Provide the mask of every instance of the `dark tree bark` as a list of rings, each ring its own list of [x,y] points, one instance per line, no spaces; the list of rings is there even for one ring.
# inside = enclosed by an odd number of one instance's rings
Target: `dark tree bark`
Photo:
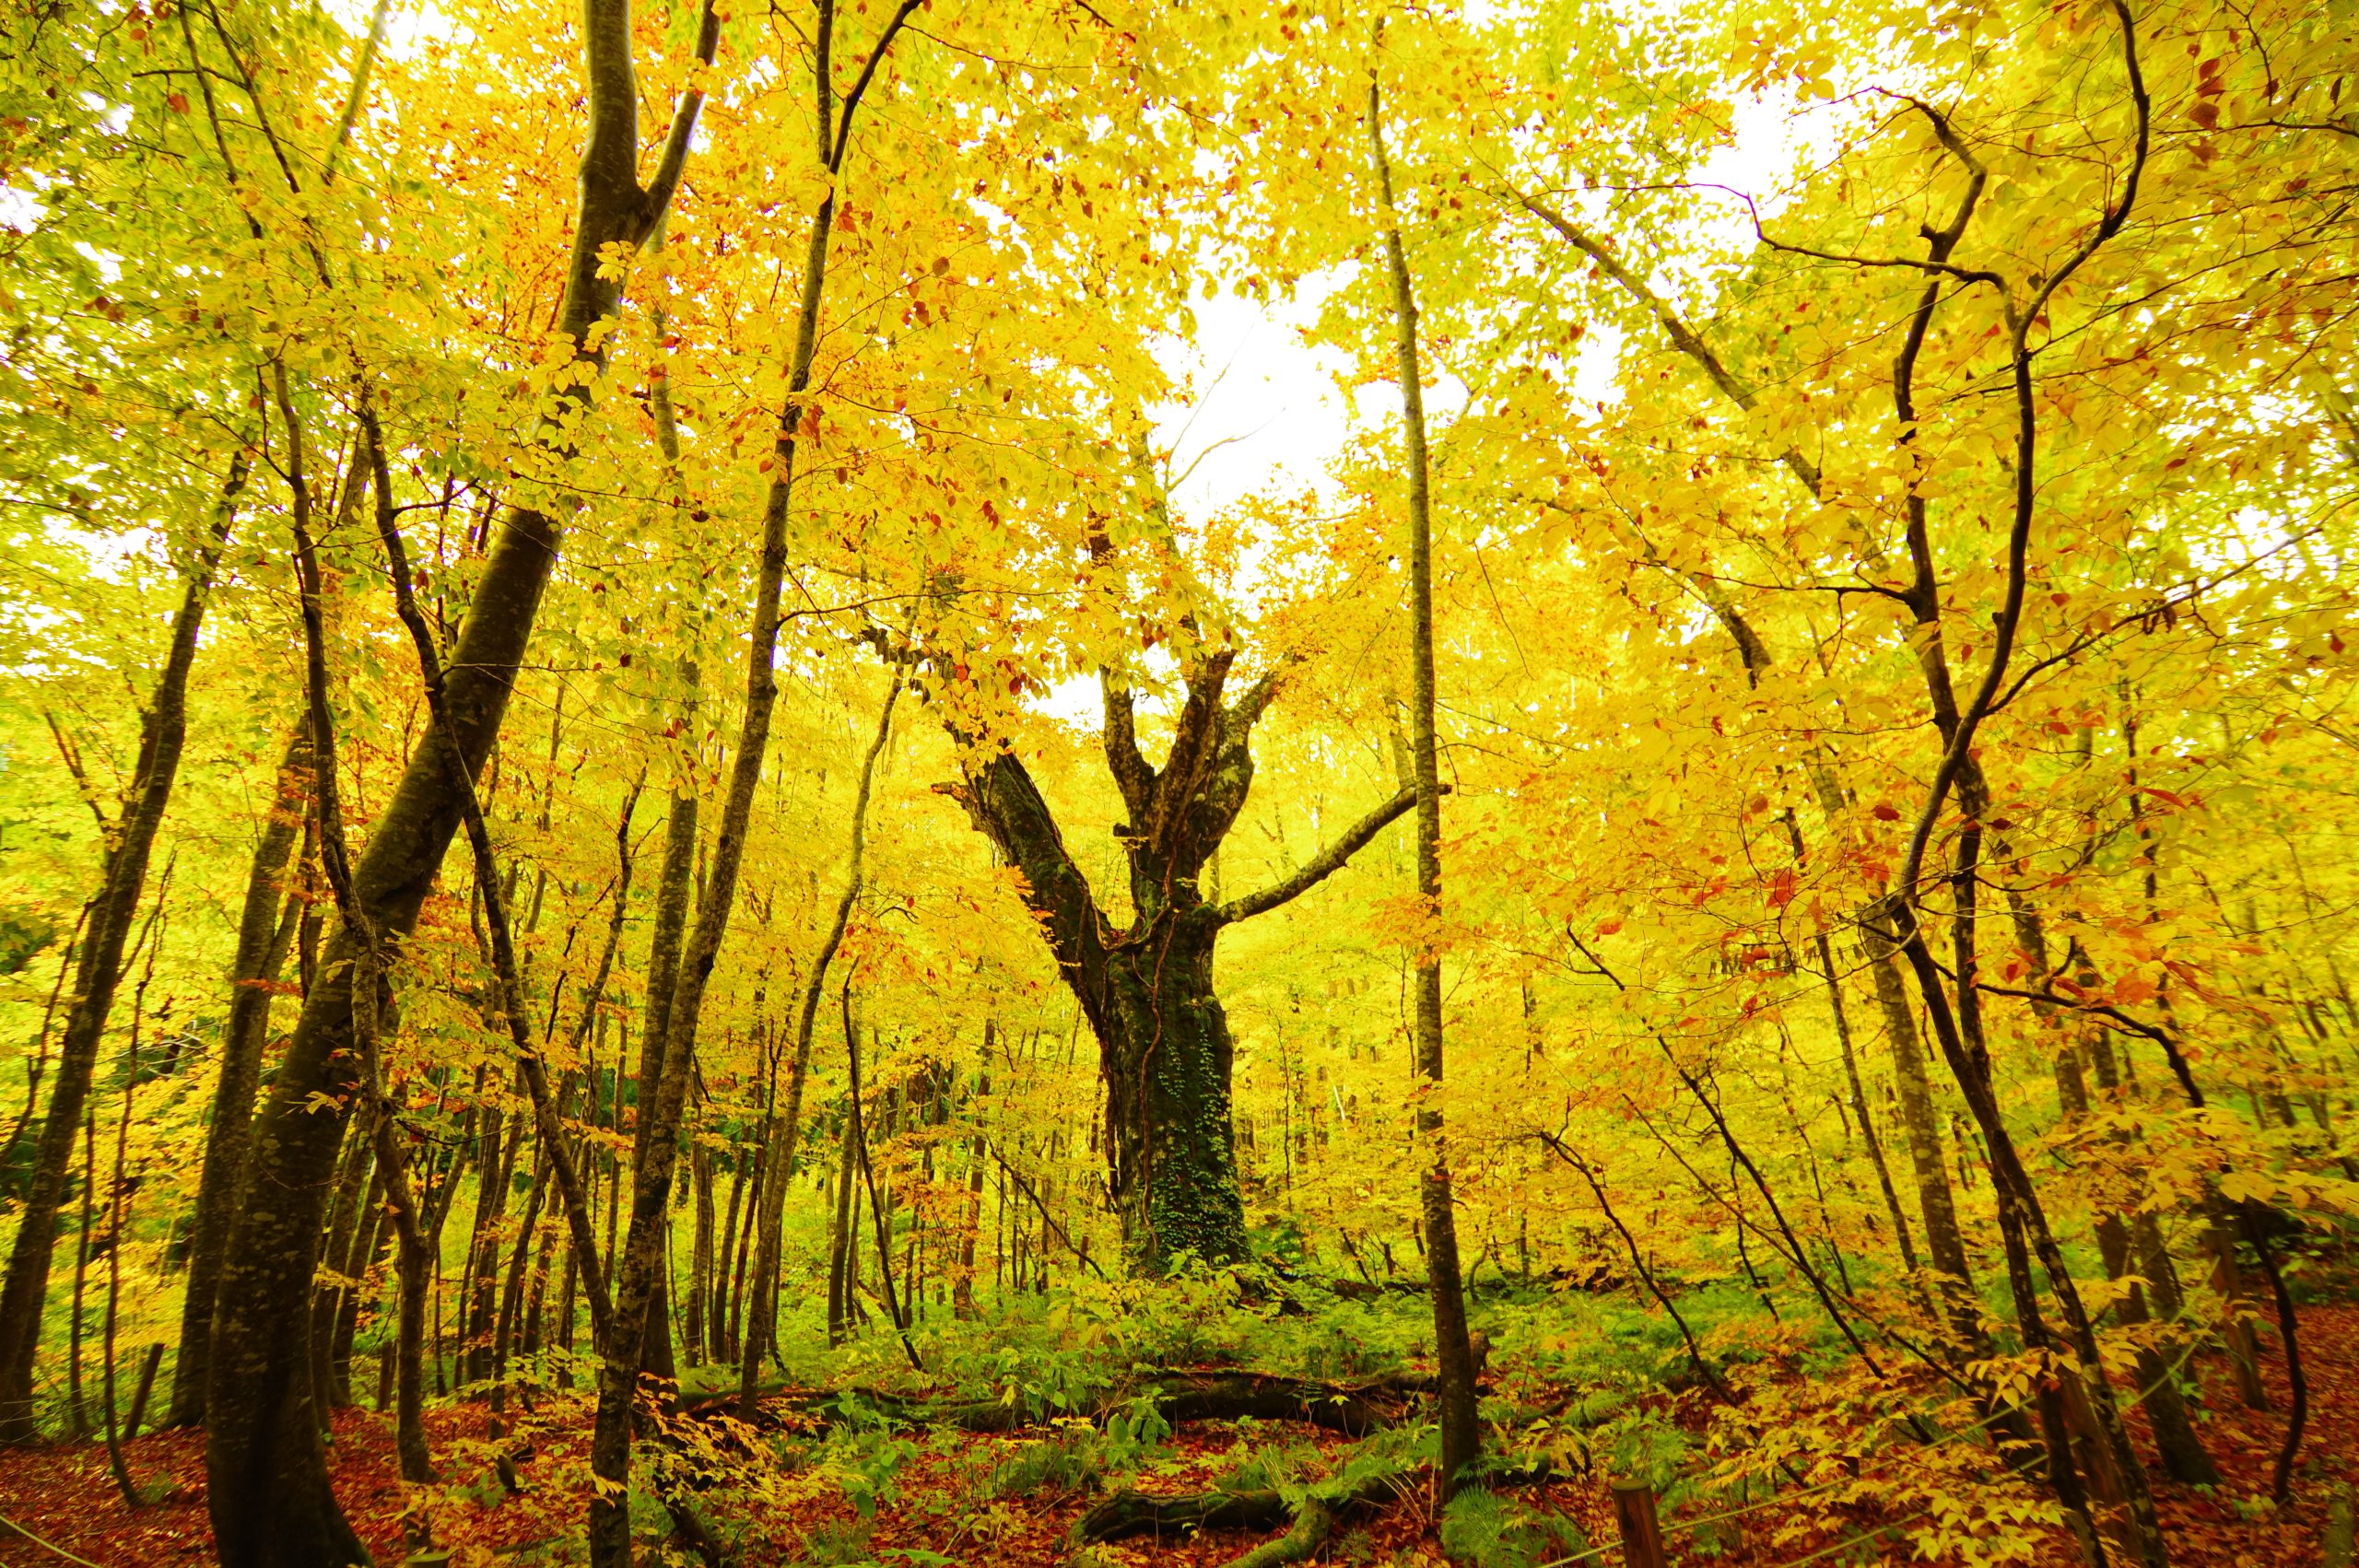
[[[951,1292],[954,1317],[964,1322],[977,1316],[973,1288],[987,1165],[985,1139],[977,1116],[977,1129],[968,1141],[967,1195],[958,1245],[958,1263]],[[990,1094],[989,1064],[997,1030],[996,1019],[985,1019],[982,1056],[983,1064],[975,1090],[975,1099],[979,1102]]]
[[[397,1455],[402,1479],[416,1484],[435,1480],[422,1423],[424,1338],[428,1294],[431,1289],[434,1242],[421,1216],[408,1179],[407,1152],[393,1117],[379,1117],[374,1127],[378,1161],[386,1176],[385,1192],[389,1215],[394,1227],[397,1294],[395,1338],[393,1350]]]
[[[961,784],[935,787],[953,797],[1026,878],[1026,899],[1098,1044],[1107,1096],[1111,1193],[1133,1267],[1159,1274],[1183,1251],[1212,1262],[1245,1258],[1247,1247],[1235,1159],[1230,1086],[1234,1047],[1212,976],[1216,938],[1226,925],[1280,906],[1322,881],[1414,802],[1414,790],[1402,789],[1289,878],[1259,893],[1217,906],[1203,899],[1198,879],[1245,803],[1253,774],[1250,732],[1273,694],[1277,672],[1265,674],[1234,703],[1222,700],[1235,653],[1226,648],[1191,660],[1182,671],[1188,693],[1164,767],[1151,767],[1136,746],[1132,693],[1104,675],[1105,753],[1131,820],[1115,830],[1126,851],[1133,917],[1124,930],[1113,925],[1069,851],[1050,808],[1012,750],[971,748]]]
[[[2220,1475],[2201,1438],[2171,1366],[2159,1350],[2142,1344],[2135,1360],[2137,1380],[2165,1474],[2185,1485],[2217,1486]],[[2129,1327],[2153,1321],[2147,1293],[2152,1285],[2158,1301],[2176,1293],[2175,1282],[2166,1272],[2162,1283],[2143,1280],[2144,1271],[2158,1262],[2167,1271],[2168,1257],[2153,1214],[2140,1214],[2128,1219],[2118,1212],[2099,1211],[2094,1226],[2108,1280],[2130,1282],[2128,1293],[2114,1309],[2117,1322]],[[2112,1100],[2121,1094],[2118,1062],[2105,1029],[2091,1029],[2085,1042],[2100,1089]],[[2098,994],[2093,975],[2082,976],[2086,993]]]
[[[841,992],[841,1012],[849,1071],[849,1137],[857,1156],[875,1231],[879,1276],[887,1312],[913,1370],[922,1374],[925,1370],[908,1333],[910,1314],[896,1292],[891,1256],[891,1211],[886,1199],[879,1195],[866,1141],[863,1113],[859,1045],[852,1014],[851,980],[848,977]],[[756,1400],[747,1393],[741,1408],[749,1411],[756,1408]],[[893,1134],[889,1113],[886,1136]]]
[[[335,1407],[351,1406],[357,1402],[352,1377],[352,1356],[362,1308],[368,1297],[367,1281],[384,1260],[393,1235],[389,1223],[389,1203],[384,1188],[385,1174],[381,1161],[363,1215],[362,1223],[345,1271],[356,1282],[343,1293],[332,1336],[329,1361],[329,1386]]]
[[[683,1328],[683,1349],[687,1364],[694,1368],[705,1362],[710,1334],[707,1326],[709,1304],[712,1301],[715,1224],[710,1150],[692,1141],[689,1153],[696,1217],[692,1247],[690,1288]]]
[[[368,1199],[375,1198],[377,1179],[371,1141],[372,1124],[364,1124],[363,1135],[351,1141],[333,1206],[323,1261],[334,1282],[323,1281],[314,1292],[311,1325],[313,1407],[323,1432],[327,1428],[327,1411],[335,1404],[332,1370],[334,1330],[347,1292],[340,1278],[353,1273],[351,1260]]]
[[[734,1300],[733,1268],[736,1248],[741,1204],[746,1189],[748,1170],[741,1149],[733,1156],[730,1195],[719,1235],[719,1250],[714,1271],[711,1300],[708,1306],[710,1355],[714,1362],[728,1363],[734,1359],[733,1340],[730,1330],[730,1309]]]
[[[522,1123],[504,1116],[499,1106],[487,1102],[478,1112],[479,1153],[475,1200],[458,1305],[461,1369],[457,1375],[463,1386],[488,1377],[490,1362],[489,1328],[494,1310],[499,1234],[512,1181],[512,1161],[522,1139]]]
[[[253,1134],[248,1170],[217,1293],[207,1398],[207,1501],[223,1568],[327,1568],[369,1561],[337,1505],[308,1397],[304,1345],[283,1328],[303,1310],[317,1264],[323,1199],[360,1084],[354,1019],[357,942],[347,931],[330,944]],[[460,780],[478,773],[496,736],[559,546],[559,523],[547,510],[518,505],[496,530],[449,664],[450,737],[430,730],[406,765],[353,876],[359,912],[382,941],[407,936],[461,820]],[[639,185],[638,93],[631,64],[628,11],[621,0],[586,0],[584,25],[590,127],[577,224],[557,326],[584,359],[604,362],[590,329],[616,313],[620,280],[599,275],[604,247],[642,243],[675,190],[703,96],[700,88],[683,93],[654,181]],[[708,6],[699,38],[699,57],[710,62],[718,27]],[[552,425],[542,439],[561,444],[561,427]]]
[[[36,1436],[33,1375],[58,1215],[100,1050],[124,965],[123,955],[145,885],[147,866],[175,781],[185,740],[187,683],[215,574],[248,474],[243,453],[233,458],[215,512],[194,554],[142,730],[141,743],[122,815],[111,829],[87,938],[78,954],[73,997],[31,1176],[0,1293],[0,1442],[27,1443]]]
[[[633,1171],[642,1170],[652,1157],[650,1112],[659,1094],[669,1032],[668,1024],[693,886],[698,832],[698,799],[685,781],[671,796],[648,969],[641,1053],[636,1090],[637,1117],[634,1128]],[[667,1280],[658,1279],[648,1316],[641,1357],[646,1367],[667,1378],[674,1374]],[[676,1138],[661,1153],[668,1161],[677,1158]],[[693,695],[698,673],[692,663],[686,673]],[[687,707],[692,721],[697,704],[692,695]]]
[[[2134,205],[2150,144],[2151,105],[2141,73],[2134,18],[2116,0],[2123,61],[2137,114],[2134,161],[2082,246],[2018,298],[2012,284],[1999,281],[2015,413],[2013,514],[2006,536],[2004,588],[1988,660],[1964,704],[1953,694],[1942,636],[1942,599],[1930,540],[1927,498],[1913,489],[1903,500],[1912,580],[1902,595],[1917,623],[1912,638],[1944,746],[1882,919],[1877,919],[1917,978],[1937,1042],[1989,1151],[2019,1320],[2027,1344],[2045,1342],[2025,1252],[2036,1256],[2053,1293],[2098,1443],[2123,1492],[2117,1524],[2125,1553],[2150,1568],[2167,1562],[2167,1550],[2150,1492],[2109,1382],[2088,1314],[2001,1108],[1980,1024],[1974,911],[1990,795],[1973,748],[1980,725],[1995,709],[2023,623],[2039,484],[2033,328],[2061,285],[2118,231]],[[1923,906],[1928,849],[1954,791],[1964,818],[1946,880],[1953,904],[1951,975],[1944,977],[1929,946]],[[1944,263],[1962,238],[1985,184],[1986,170],[1937,111],[1921,107],[1945,153],[1964,166],[1970,181],[1949,226],[1925,231],[1931,260]],[[1913,440],[1917,415],[1913,381],[1916,360],[1943,295],[1935,277],[1923,288],[1895,367],[1893,397],[1902,443]],[[2088,1520],[2077,1477],[2043,1392],[2051,1472],[2066,1507]],[[2036,971],[2044,972],[2043,939],[2019,924],[2019,938]]]
[[[289,739],[252,861],[241,915],[218,1073],[190,1233],[186,1293],[166,1425],[188,1425],[202,1421],[214,1300],[237,1187],[243,1172],[252,1106],[258,1085],[276,978],[284,961],[293,925],[281,918],[285,877],[301,831],[311,760],[309,725],[298,722]]]
[[[840,1346],[850,1323],[851,1267],[856,1257],[853,1245],[852,1214],[855,1199],[855,1153],[849,1108],[839,1141],[834,1195],[834,1211],[830,1231],[827,1311],[827,1336],[830,1349]]]
[[[550,1163],[545,1154],[535,1162],[534,1175],[511,1254],[492,1338],[491,1387],[488,1399],[493,1436],[500,1434],[506,1401],[507,1362],[519,1330],[528,1281],[528,1265],[537,1235],[550,1180]]]

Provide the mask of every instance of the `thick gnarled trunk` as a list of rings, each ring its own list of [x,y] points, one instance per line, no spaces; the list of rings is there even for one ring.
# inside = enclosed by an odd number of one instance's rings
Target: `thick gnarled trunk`
[[[1232,702],[1222,697],[1233,654],[1226,649],[1185,667],[1187,692],[1165,766],[1151,767],[1136,747],[1131,694],[1107,675],[1105,753],[1132,821],[1115,829],[1126,850],[1133,916],[1126,929],[1113,926],[1066,847],[1053,813],[1023,764],[1006,749],[968,756],[962,783],[936,787],[954,798],[1026,878],[1027,905],[1099,1045],[1109,1107],[1110,1182],[1133,1268],[1152,1276],[1185,1251],[1212,1263],[1248,1256],[1229,1104],[1234,1049],[1212,977],[1215,940],[1225,926],[1279,907],[1321,883],[1415,802],[1415,790],[1402,788],[1281,882],[1227,903],[1205,903],[1198,880],[1246,802],[1253,773],[1250,732],[1276,689],[1274,669]]]
[[[1107,1092],[1112,1194],[1128,1254],[1135,1263],[1158,1272],[1182,1253],[1215,1263],[1243,1258],[1247,1246],[1234,1144],[1231,1096],[1233,1045],[1212,975],[1218,922],[1210,907],[1201,907],[1168,919],[1145,942],[1110,954],[1083,1005],[1099,1041]]]

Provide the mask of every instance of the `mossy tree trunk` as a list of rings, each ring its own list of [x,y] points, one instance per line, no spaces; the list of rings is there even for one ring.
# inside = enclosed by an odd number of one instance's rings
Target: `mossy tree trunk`
[[[1027,880],[1027,900],[1097,1042],[1107,1094],[1111,1191],[1133,1268],[1156,1275],[1184,1252],[1213,1262],[1242,1258],[1248,1250],[1235,1155],[1230,1089],[1234,1047],[1214,982],[1215,945],[1226,925],[1280,906],[1323,880],[1414,802],[1414,790],[1402,790],[1288,878],[1259,893],[1222,904],[1206,901],[1199,879],[1246,802],[1253,774],[1250,732],[1275,692],[1278,671],[1266,673],[1233,702],[1223,699],[1235,652],[1226,649],[1191,659],[1182,669],[1187,693],[1164,766],[1150,766],[1137,746],[1132,694],[1111,674],[1103,675],[1106,755],[1131,819],[1114,830],[1125,848],[1132,909],[1124,925],[1110,919],[1067,848],[1054,813],[1013,751],[974,747],[960,784],[936,787],[955,798]]]

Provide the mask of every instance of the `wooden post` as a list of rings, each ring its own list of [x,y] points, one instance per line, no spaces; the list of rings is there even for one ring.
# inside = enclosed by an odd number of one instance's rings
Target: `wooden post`
[[[1626,1568],[1667,1568],[1667,1560],[1656,1512],[1656,1498],[1651,1485],[1642,1481],[1615,1481],[1612,1490]]]

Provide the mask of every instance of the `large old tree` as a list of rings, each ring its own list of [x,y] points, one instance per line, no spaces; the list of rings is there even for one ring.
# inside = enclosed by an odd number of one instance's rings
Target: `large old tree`
[[[1250,742],[1286,666],[1276,664],[1233,700],[1225,698],[1236,650],[1221,648],[1182,664],[1185,696],[1163,766],[1149,765],[1138,743],[1133,692],[1115,676],[1103,673],[1105,755],[1129,818],[1112,830],[1125,850],[1131,909],[1126,922],[1111,917],[1070,852],[1053,811],[1012,748],[990,741],[969,747],[961,783],[938,787],[957,800],[1026,880],[1026,899],[1098,1044],[1105,1089],[1111,1195],[1133,1265],[1158,1273],[1183,1252],[1213,1262],[1244,1258],[1247,1248],[1231,1120],[1233,1043],[1213,977],[1215,948],[1225,927],[1284,905],[1323,881],[1415,802],[1414,789],[1402,788],[1287,877],[1247,897],[1209,902],[1201,878],[1246,802],[1255,769]]]

